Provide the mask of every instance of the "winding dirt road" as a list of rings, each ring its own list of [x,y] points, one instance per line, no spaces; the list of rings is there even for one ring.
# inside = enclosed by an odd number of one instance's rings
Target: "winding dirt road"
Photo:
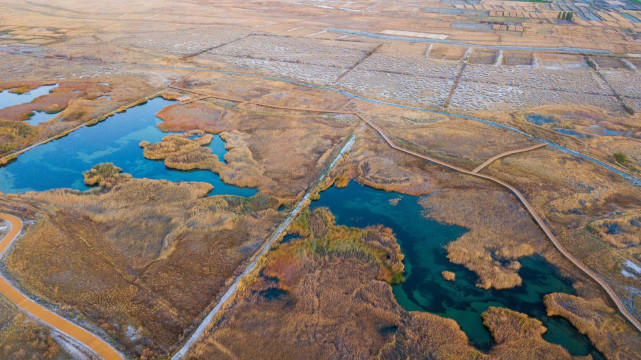
[[[529,151],[537,149],[545,146],[548,144],[542,143],[536,145],[520,149],[513,150],[502,153],[494,156],[490,158],[473,170],[472,169],[472,173],[477,173],[484,168],[496,160],[500,158],[515,154]]]
[[[465,174],[488,180],[505,188],[515,195],[529,213],[532,218],[543,231],[555,247],[560,253],[599,285],[600,285],[607,294],[612,300],[622,315],[639,331],[641,331],[641,322],[629,312],[619,297],[609,285],[600,276],[590,269],[585,266],[576,258],[565,249],[550,229],[534,210],[523,194],[510,184],[496,178],[477,173],[483,168],[498,158],[521,152],[528,151],[544,146],[546,144],[542,144],[522,149],[514,150],[502,153],[490,158],[474,170],[468,170],[422,154],[401,147],[395,144],[380,127],[356,112],[324,109],[311,109],[281,106],[249,101],[243,99],[224,97],[216,95],[198,92],[183,88],[174,86],[169,86],[172,88],[204,96],[230,101],[239,102],[277,109],[314,112],[345,114],[352,115],[358,118],[378,133],[391,148]]]
[[[527,148],[508,151],[492,157],[473,170],[468,170],[396,145],[380,127],[356,112],[335,110],[288,107],[249,101],[244,99],[227,97],[190,90],[174,85],[168,87],[202,96],[202,98],[212,98],[278,109],[311,112],[344,114],[355,116],[375,131],[393,149],[431,162],[468,175],[488,180],[505,188],[514,194],[559,252],[589,277],[602,287],[615,304],[622,315],[637,329],[641,332],[641,324],[627,309],[613,289],[597,274],[585,266],[564,248],[546,224],[538,215],[521,192],[511,185],[503,181],[487,175],[477,173],[497,159],[506,156],[536,149],[546,145],[538,144]],[[120,360],[125,359],[121,354],[97,336],[53,313],[29,299],[13,286],[0,274],[0,292],[6,296],[24,311],[52,327],[84,344],[105,359],[110,360],[115,359]],[[0,257],[20,233],[22,228],[22,221],[17,217],[6,214],[0,214],[0,218],[7,220],[11,225],[11,232],[0,241]],[[202,334],[215,315],[220,309],[224,300],[219,305],[201,324],[202,328],[195,332],[177,353],[172,356],[172,360],[182,358],[193,344]],[[235,291],[237,286],[231,286],[226,294],[228,299]],[[257,261],[265,252],[261,252],[255,259]]]
[[[641,323],[627,309],[613,289],[598,275],[590,269],[585,266],[562,246],[559,241],[545,223],[538,215],[522,193],[512,186],[503,181],[490,176],[480,174],[474,171],[469,171],[415,152],[407,149],[402,148],[393,143],[387,135],[375,124],[357,114],[354,115],[358,117],[365,122],[379,134],[386,141],[388,145],[394,149],[441,165],[460,172],[470,175],[485,179],[505,187],[517,197],[531,216],[543,231],[560,253],[603,288],[603,289],[613,301],[621,313],[637,330],[641,331]]]
[[[50,327],[84,345],[106,360],[123,360],[124,358],[119,352],[97,336],[39,305],[20,292],[17,288],[10,284],[4,276],[0,273],[0,292],[19,307],[23,311],[29,315],[36,318]],[[0,218],[8,222],[11,228],[9,232],[0,242],[0,257],[6,255],[4,254],[13,242],[20,234],[22,230],[22,222],[19,218],[12,215],[0,213]]]

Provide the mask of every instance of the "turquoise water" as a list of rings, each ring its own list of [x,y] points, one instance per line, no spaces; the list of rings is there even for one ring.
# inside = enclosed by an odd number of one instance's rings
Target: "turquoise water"
[[[219,161],[224,162],[222,163],[227,163],[223,156],[227,151],[225,148],[226,143],[225,142],[220,136],[216,135],[215,135],[212,140],[209,146],[208,146],[212,151],[213,153],[218,155]]]
[[[48,85],[37,88],[25,93],[21,94],[12,93],[8,90],[0,91],[0,108],[5,108],[17,105],[31,102],[35,99],[41,96],[48,94],[50,90],[58,87],[58,83],[54,85]]]
[[[27,120],[23,121],[33,126],[36,126],[58,116],[58,114],[57,113],[53,114],[49,114],[43,111],[35,111],[33,116],[32,116]]]
[[[511,126],[485,119],[443,111],[377,100],[364,97],[342,89],[299,81],[275,76],[222,70],[197,68],[187,66],[140,64],[148,67],[157,68],[174,69],[205,72],[247,77],[247,76],[299,85],[311,88],[325,90],[338,93],[353,99],[356,99],[371,103],[399,108],[416,110],[418,111],[445,115],[487,124],[491,126],[501,128],[545,143],[553,148],[563,152],[583,159],[598,165],[622,177],[635,186],[641,186],[641,179],[619,170],[603,162],[573,150],[561,146],[518,129]],[[16,50],[9,51],[26,56],[41,58],[44,56]],[[125,61],[106,60],[105,62],[109,64],[132,64]],[[582,52],[591,52],[587,49],[583,49]]]
[[[254,189],[240,188],[223,183],[217,174],[205,170],[185,171],[167,169],[163,162],[148,160],[143,157],[143,151],[138,144],[142,141],[157,143],[168,134],[159,130],[156,125],[162,121],[154,115],[164,107],[174,103],[160,98],[155,98],[142,105],[131,108],[125,112],[117,114],[98,124],[81,128],[62,138],[34,148],[21,155],[13,162],[0,168],[0,193],[19,193],[29,191],[41,191],[59,188],[70,188],[78,190],[87,190],[82,173],[100,163],[111,162],[136,178],[163,179],[173,181],[195,181],[213,184],[212,195],[226,194],[244,196],[251,196],[258,192]],[[219,136],[214,136],[214,141],[208,146],[222,159],[225,152],[224,143]]]
[[[585,336],[581,334],[565,319],[547,317],[542,300],[544,295],[553,292],[573,293],[572,281],[559,275],[557,269],[538,256],[521,259],[522,267],[519,273],[523,280],[522,286],[506,290],[484,290],[476,287],[477,276],[462,266],[450,263],[446,256],[445,245],[467,232],[464,228],[444,224],[425,218],[421,215],[424,211],[418,202],[420,198],[381,191],[352,182],[347,188],[340,189],[333,187],[321,193],[320,200],[312,203],[311,208],[328,207],[336,218],[338,224],[359,227],[381,224],[394,230],[405,257],[406,282],[392,288],[399,304],[408,311],[427,311],[456,320],[473,344],[485,352],[492,346],[493,340],[482,322],[481,314],[490,306],[505,307],[541,320],[548,329],[543,337],[550,342],[562,345],[573,355],[584,355],[591,354],[598,359],[603,359]],[[445,270],[456,273],[456,282],[445,281],[440,274]],[[400,197],[400,201],[395,207],[389,201]]]

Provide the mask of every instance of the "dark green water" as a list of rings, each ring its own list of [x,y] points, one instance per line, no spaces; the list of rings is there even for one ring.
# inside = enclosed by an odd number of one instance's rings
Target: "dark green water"
[[[213,185],[212,195],[224,194],[228,195],[251,196],[258,192],[254,189],[241,188],[226,184],[214,173],[205,170],[185,171],[167,169],[162,161],[153,161],[145,159],[139,144],[142,140],[155,144],[168,134],[159,130],[156,125],[162,121],[154,115],[164,107],[174,103],[160,98],[156,98],[144,104],[129,109],[93,126],[82,128],[62,138],[34,148],[21,155],[13,162],[0,168],[0,193],[19,193],[29,191],[41,191],[59,188],[70,188],[80,190],[87,190],[82,173],[100,163],[111,162],[136,178],[163,179],[173,181],[184,181],[205,182]],[[225,143],[219,136],[215,136],[209,147],[221,160],[226,151],[224,147]]]
[[[553,292],[573,293],[572,280],[562,277],[554,267],[539,256],[521,259],[522,267],[518,274],[523,278],[523,286],[505,290],[485,290],[476,288],[477,276],[462,266],[450,263],[446,256],[445,245],[463,235],[467,230],[461,227],[447,225],[425,218],[421,215],[424,211],[418,202],[420,198],[381,191],[352,182],[348,187],[341,189],[333,187],[321,193],[320,200],[312,203],[311,208],[328,207],[336,218],[338,224],[357,227],[381,224],[394,230],[405,257],[406,283],[392,287],[398,303],[408,311],[426,311],[456,320],[473,344],[483,351],[489,350],[494,342],[482,322],[481,314],[490,306],[505,307],[541,320],[548,330],[543,337],[549,342],[562,345],[573,355],[584,355],[591,354],[597,359],[603,359],[585,336],[580,334],[566,319],[547,317],[542,299],[544,295]],[[445,281],[440,274],[445,270],[456,273],[456,282]],[[396,206],[390,204],[390,200],[402,197]]]

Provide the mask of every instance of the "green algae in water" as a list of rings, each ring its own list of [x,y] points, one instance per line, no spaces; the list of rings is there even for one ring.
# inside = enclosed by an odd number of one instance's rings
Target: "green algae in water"
[[[93,126],[87,126],[77,130],[64,137],[36,147],[19,156],[16,160],[0,168],[0,193],[18,193],[30,191],[42,191],[59,188],[69,188],[79,190],[90,189],[84,184],[83,173],[99,163],[111,162],[136,178],[162,179],[176,182],[183,181],[205,182],[213,185],[212,195],[228,195],[251,196],[256,193],[257,189],[241,188],[224,183],[217,174],[207,170],[184,171],[169,169],[165,166],[163,161],[146,160],[143,156],[143,151],[138,144],[142,141],[156,143],[169,134],[158,129],[157,125],[162,121],[154,115],[166,106],[175,103],[161,98],[155,98],[141,105],[133,107],[124,112],[115,115]],[[225,153],[224,142],[217,134],[209,146],[222,162]]]
[[[573,355],[580,356],[590,354],[596,359],[603,358],[585,336],[581,334],[565,319],[546,315],[542,297],[551,292],[574,293],[571,280],[560,276],[557,269],[538,255],[520,259],[522,267],[518,274],[523,278],[523,285],[508,290],[484,290],[476,287],[477,276],[462,266],[450,263],[444,246],[467,232],[464,228],[440,223],[422,216],[424,210],[419,203],[420,198],[381,191],[352,182],[344,189],[333,187],[321,193],[320,200],[312,203],[311,208],[326,207],[332,211],[338,224],[357,227],[380,224],[393,229],[405,257],[406,282],[392,287],[398,303],[407,311],[426,311],[456,320],[473,344],[483,351],[488,351],[494,343],[489,332],[482,322],[481,314],[490,306],[503,307],[526,314],[541,321],[548,330],[543,336],[546,341],[561,345]],[[442,279],[441,272],[446,270],[456,273],[456,281],[450,282]],[[392,200],[401,197],[396,206]]]

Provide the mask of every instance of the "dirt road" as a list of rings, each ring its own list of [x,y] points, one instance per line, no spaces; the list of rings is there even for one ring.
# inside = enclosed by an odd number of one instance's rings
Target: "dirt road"
[[[386,141],[388,145],[394,149],[444,166],[457,171],[470,175],[485,179],[505,187],[517,197],[531,216],[543,231],[559,252],[603,288],[603,289],[615,304],[621,313],[637,330],[641,331],[641,322],[630,313],[613,289],[597,274],[585,266],[562,246],[559,241],[545,223],[538,215],[522,193],[512,186],[503,181],[487,175],[479,174],[474,170],[470,171],[432,158],[398,146],[375,124],[357,114],[354,115],[358,117],[365,122],[377,132]],[[496,155],[496,157],[505,156],[504,154]]]
[[[494,156],[490,158],[473,170],[472,173],[477,173],[484,168],[494,161],[500,158],[514,154],[525,152],[537,149],[545,146],[548,144],[543,143],[539,144],[525,148],[508,151]]]
[[[513,154],[533,150],[546,144],[535,145],[524,149],[514,150],[502,153],[492,157],[486,161],[474,170],[468,170],[396,145],[378,125],[360,115],[359,112],[322,109],[289,107],[285,106],[274,105],[234,98],[228,98],[216,95],[200,93],[188,89],[177,87],[173,87],[175,89],[224,100],[240,102],[266,107],[280,109],[302,111],[346,114],[355,116],[365,123],[379,134],[389,146],[394,149],[405,153],[440,165],[459,172],[488,180],[505,188],[514,194],[559,252],[603,288],[603,289],[615,304],[620,312],[637,330],[641,331],[641,322],[629,312],[619,297],[610,286],[598,275],[584,265],[564,248],[546,224],[538,215],[522,193],[510,184],[496,178],[478,173],[478,172],[493,161],[501,157]]]
[[[298,202],[296,206],[290,213],[286,219],[280,225],[269,240],[265,243],[254,257],[252,261],[236,279],[216,305],[213,310],[209,313],[179,350],[171,357],[171,360],[177,360],[181,359],[186,355],[190,348],[202,335],[206,330],[225,304],[237,290],[238,286],[243,279],[255,269],[261,257],[267,253],[271,246],[282,234],[287,228],[303,207],[307,203],[314,188],[312,185]],[[317,179],[316,184],[322,182],[328,173],[353,145],[355,141],[357,134],[353,134],[347,142],[343,146],[339,152],[327,168],[321,174]]]
[[[33,301],[20,292],[18,289],[8,282],[6,278],[0,274],[0,292],[19,307],[23,311],[36,318],[47,325],[75,340],[79,343],[83,344],[105,360],[122,360],[125,358],[116,350],[97,336],[46,309]],[[20,234],[22,230],[22,221],[17,217],[7,214],[0,213],[0,219],[6,220],[11,226],[9,233],[0,241],[0,254],[4,255],[4,252],[9,248],[12,243]]]

